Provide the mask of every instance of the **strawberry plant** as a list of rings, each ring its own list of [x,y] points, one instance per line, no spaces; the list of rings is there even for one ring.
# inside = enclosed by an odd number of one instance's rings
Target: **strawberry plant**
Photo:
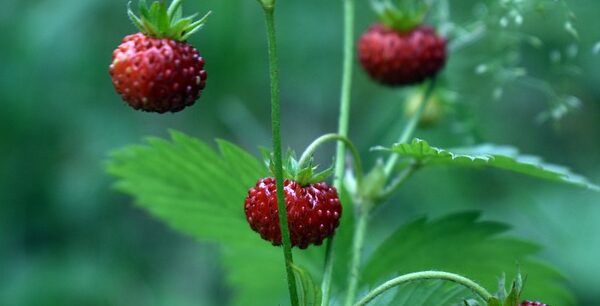
[[[386,237],[374,237],[368,229],[377,222],[374,211],[394,204],[392,200],[414,174],[427,168],[451,166],[481,169],[494,168],[549,181],[597,191],[600,187],[564,167],[543,162],[541,158],[523,154],[513,147],[482,142],[448,149],[430,145],[428,141],[415,137],[419,124],[432,126],[444,113],[441,108],[460,113],[461,105],[453,101],[470,98],[464,84],[454,84],[453,75],[443,71],[455,58],[469,61],[470,57],[463,54],[464,48],[504,35],[517,38],[504,40],[503,50],[511,54],[490,55],[474,68],[480,75],[489,75],[494,87],[489,97],[501,98],[504,85],[526,77],[518,65],[518,47],[523,41],[536,42],[533,38],[516,35],[524,14],[556,3],[552,1],[503,1],[485,6],[482,20],[452,21],[449,16],[450,1],[376,0],[373,5],[379,19],[356,42],[354,35],[355,0],[344,0],[343,72],[338,129],[335,133],[325,133],[307,146],[298,160],[291,149],[284,157],[281,141],[280,94],[275,11],[286,1],[258,0],[265,18],[270,77],[272,145],[270,149],[263,148],[261,158],[226,140],[217,140],[215,149],[209,142],[171,130],[171,139],[150,138],[142,145],[132,145],[112,152],[107,166],[108,172],[116,177],[116,188],[134,197],[137,204],[176,230],[204,242],[215,242],[220,246],[227,280],[234,289],[234,305],[486,305],[493,306],[546,305],[524,299],[541,300],[550,305],[571,305],[573,300],[560,273],[535,257],[540,247],[533,243],[505,235],[507,224],[483,220],[479,212],[465,212],[395,224],[396,230]],[[182,18],[181,0],[175,0],[168,6],[163,2],[155,2],[149,7],[141,0],[139,16],[129,10],[129,17],[142,33],[127,36],[114,52],[110,72],[116,90],[132,108],[155,112],[177,112],[195,103],[205,86],[204,59],[185,40],[205,23],[206,17],[196,21],[191,17]],[[396,90],[413,87],[407,106],[407,117],[395,143],[372,146],[369,151],[378,157],[367,169],[363,164],[364,157],[349,137],[353,71],[358,61],[373,80]],[[337,143],[333,165],[318,167],[314,154],[328,143]],[[550,112],[556,114],[556,106],[562,95],[552,91]],[[505,272],[515,278],[507,293],[504,284]],[[574,26],[569,20],[564,28],[570,35],[578,36]],[[531,83],[548,85],[539,79],[528,77]],[[501,289],[492,295],[499,281]]]

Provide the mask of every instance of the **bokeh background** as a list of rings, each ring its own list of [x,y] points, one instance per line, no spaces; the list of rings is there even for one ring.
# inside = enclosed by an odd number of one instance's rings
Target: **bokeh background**
[[[0,12],[0,180],[0,305],[224,305],[233,293],[223,281],[218,245],[197,243],[173,231],[131,205],[131,199],[110,189],[113,179],[105,173],[103,164],[111,150],[142,140],[146,136],[166,137],[170,127],[206,140],[217,138],[232,140],[256,154],[258,145],[269,145],[268,79],[264,27],[261,12],[255,0],[212,0],[184,1],[186,12],[213,10],[207,26],[190,40],[207,59],[208,83],[205,93],[195,106],[176,114],[157,115],[133,111],[123,103],[113,89],[107,72],[111,54],[123,36],[134,31],[125,14],[126,1],[4,0]],[[440,83],[452,93],[447,114],[435,128],[419,130],[416,135],[442,147],[484,142],[512,144],[527,152],[570,167],[600,183],[600,25],[597,14],[600,2],[593,0],[565,1],[577,17],[570,22],[578,31],[578,40],[569,30],[567,11],[557,6],[549,13],[523,13],[520,27],[510,13],[507,28],[523,34],[485,35],[453,54]],[[390,226],[423,215],[435,216],[461,210],[483,210],[485,218],[511,223],[514,235],[535,241],[546,247],[541,256],[564,273],[580,305],[599,305],[598,275],[600,271],[600,194],[496,171],[449,169],[425,170],[408,183],[389,206],[379,210],[375,218],[383,219],[372,227],[374,235],[388,231]],[[336,130],[341,68],[341,2],[314,0],[278,2],[284,145],[300,150],[320,134]],[[351,135],[370,164],[380,155],[368,152],[370,146],[393,143],[403,122],[403,103],[408,90],[394,90],[375,85],[357,68],[354,79]],[[450,18],[463,26],[488,13],[486,32],[508,20],[496,19],[481,5],[495,1],[452,1]],[[366,0],[357,0],[357,37],[374,19]],[[580,106],[572,109],[569,94],[582,100]],[[327,162],[333,148],[326,149],[319,158]],[[550,112],[561,119],[538,120]],[[457,32],[447,23],[442,31]],[[528,77],[517,77],[525,67]]]

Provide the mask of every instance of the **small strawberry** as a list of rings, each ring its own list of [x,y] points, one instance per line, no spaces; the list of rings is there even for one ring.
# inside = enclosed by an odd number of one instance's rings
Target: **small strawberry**
[[[332,235],[339,224],[342,209],[336,189],[323,182],[303,186],[294,180],[284,180],[284,188],[289,228],[292,246],[297,246],[302,249],[308,248],[308,244],[321,245],[323,240]],[[255,186],[249,190],[244,207],[247,220],[253,230],[259,233],[263,239],[270,241],[275,245],[281,245],[281,235],[279,223],[276,189],[276,184],[273,177],[259,179]]]
[[[187,38],[202,27],[208,14],[198,21],[193,21],[194,16],[181,18],[181,0],[174,0],[168,8],[163,1],[155,2],[148,8],[144,0],[140,0],[140,17],[138,17],[128,8],[128,14],[133,23],[139,28],[140,32],[125,37],[120,45],[114,50],[109,70],[115,89],[132,108],[150,112],[176,112],[195,103],[205,86],[207,74],[204,68],[205,61],[194,47],[185,42]]]
[[[398,86],[416,84],[436,75],[444,67],[446,60],[446,43],[445,39],[437,35],[433,29],[421,24],[427,8],[421,7],[412,11],[408,9],[401,10],[389,1],[375,1],[375,8],[383,22],[373,24],[361,37],[358,43],[358,54],[360,62],[367,73],[375,80],[385,85]]]
[[[307,248],[309,244],[321,245],[323,240],[333,235],[340,221],[342,207],[336,189],[323,182],[324,178],[331,174],[331,168],[317,174],[312,173],[317,168],[311,166],[312,160],[307,167],[303,167],[296,162],[292,156],[288,156],[286,165],[284,169],[285,174],[284,189],[289,232],[292,246],[297,246],[302,249]],[[275,178],[270,177],[259,179],[255,185],[248,192],[244,205],[246,218],[251,228],[260,234],[262,238],[270,242],[274,245],[282,245]]]
[[[549,305],[540,302],[530,301],[524,301],[519,305],[522,306],[547,306]]]

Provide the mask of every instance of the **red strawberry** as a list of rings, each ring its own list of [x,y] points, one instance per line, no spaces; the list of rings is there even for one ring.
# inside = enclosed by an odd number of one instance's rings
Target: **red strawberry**
[[[359,59],[363,67],[372,78],[386,85],[395,86],[416,84],[436,75],[445,65],[446,57],[446,41],[436,34],[433,29],[425,26],[419,26],[407,31],[396,30],[380,23],[371,26],[367,32],[363,34],[359,41],[358,46]]]
[[[519,305],[522,306],[547,306],[549,305],[540,302],[528,301],[524,301]]]
[[[297,246],[302,249],[307,248],[309,244],[320,245],[325,238],[333,235],[341,217],[342,207],[340,203],[336,189],[322,182],[301,186],[298,182],[290,180],[284,180],[284,188],[287,214],[292,246]],[[254,187],[249,190],[244,207],[247,220],[253,230],[259,233],[263,239],[270,241],[275,245],[281,245],[281,235],[279,222],[275,180],[270,177],[258,180]]]
[[[110,71],[115,89],[129,105],[135,109],[140,109],[145,111],[163,113],[168,111],[175,112],[193,104],[200,95],[205,85],[207,75],[204,69],[204,59],[200,57],[197,50],[188,44],[174,40],[153,38],[140,33],[125,36],[122,44],[113,52],[113,62],[110,66]]]
[[[207,76],[204,66],[205,62],[196,49],[184,41],[202,26],[206,17],[193,23],[191,18],[181,18],[181,1],[174,1],[168,9],[163,2],[154,2],[149,9],[143,0],[140,3],[141,17],[137,17],[129,9],[128,13],[131,19],[141,32],[125,37],[118,48],[114,50],[109,70],[115,89],[131,107],[145,111],[162,113],[167,112],[176,112],[195,103],[204,89]]]

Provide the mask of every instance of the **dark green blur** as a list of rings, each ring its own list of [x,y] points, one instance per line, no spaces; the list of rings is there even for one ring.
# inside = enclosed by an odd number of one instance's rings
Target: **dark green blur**
[[[264,24],[257,0],[185,0],[185,13],[213,11],[204,29],[190,39],[207,61],[208,86],[196,105],[176,114],[157,115],[135,111],[126,106],[114,91],[108,73],[112,50],[134,29],[126,15],[126,1],[3,0],[0,11],[0,237],[0,305],[224,305],[234,293],[225,283],[217,245],[197,243],[171,230],[131,205],[131,199],[110,189],[112,180],[102,169],[109,151],[151,136],[166,137],[170,127],[206,140],[220,137],[234,142],[258,155],[257,147],[270,145],[268,78]],[[520,64],[533,75],[548,82],[558,93],[578,96],[584,103],[559,121],[538,122],[535,117],[549,108],[546,95],[516,80],[505,85],[502,98],[492,99],[497,83],[475,74],[476,60],[500,52],[490,41],[481,41],[452,57],[440,83],[460,92],[456,106],[436,127],[416,132],[418,136],[437,146],[455,146],[482,141],[515,145],[524,152],[542,156],[548,161],[564,165],[600,183],[600,52],[593,51],[600,38],[597,15],[600,2],[592,0],[567,1],[577,17],[578,43],[568,36],[554,15],[524,17],[523,30],[540,37],[545,43],[540,48],[522,47]],[[463,210],[484,210],[484,217],[514,225],[512,234],[544,245],[542,257],[565,274],[581,305],[599,305],[600,243],[600,194],[501,172],[445,168],[425,170],[410,180],[390,204],[376,212],[371,234],[380,238],[398,224],[424,214],[435,216]],[[307,0],[303,1],[279,0],[277,13],[282,93],[282,133],[284,145],[300,151],[316,137],[336,130],[341,72],[342,15],[340,1]],[[402,129],[405,90],[394,90],[374,84],[355,66],[350,135],[365,156],[366,166],[371,166],[380,153],[369,153],[370,146],[391,144]],[[357,0],[357,37],[374,19],[366,0]],[[468,20],[475,1],[452,1],[452,12],[460,20]],[[558,69],[550,60],[557,51],[571,55]],[[324,163],[331,160],[333,145],[316,156]],[[577,52],[567,50],[575,43]]]

